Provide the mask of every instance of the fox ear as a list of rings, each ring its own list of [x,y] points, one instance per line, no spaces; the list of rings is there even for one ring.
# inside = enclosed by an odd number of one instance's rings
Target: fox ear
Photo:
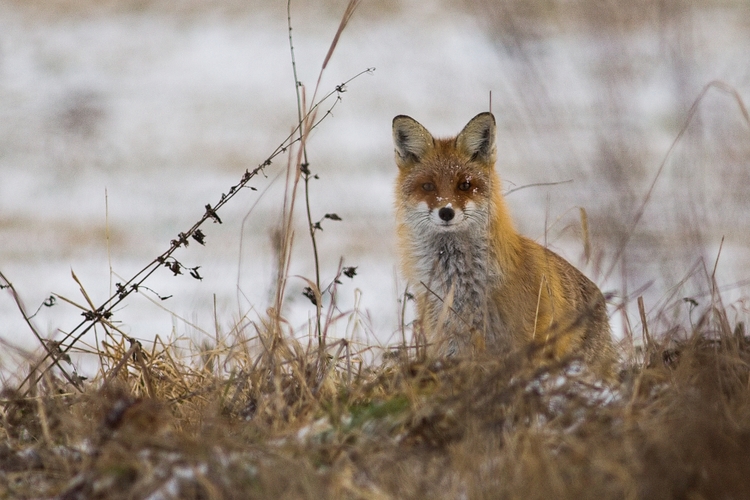
[[[392,126],[397,165],[402,168],[412,163],[420,161],[426,151],[434,145],[434,140],[431,134],[420,124],[415,120],[410,117],[403,115],[398,115],[393,120]]]
[[[496,122],[492,113],[486,112],[479,114],[472,119],[468,123],[456,138],[456,145],[459,150],[470,156],[472,161],[477,161],[493,165],[496,157],[496,147],[495,143],[496,131]]]

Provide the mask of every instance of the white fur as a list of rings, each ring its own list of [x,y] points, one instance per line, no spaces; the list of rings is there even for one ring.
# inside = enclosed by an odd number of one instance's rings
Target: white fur
[[[416,279],[428,287],[420,292],[426,299],[428,305],[424,324],[449,332],[486,331],[485,316],[489,277],[492,272],[488,263],[488,245],[487,230],[489,205],[480,206],[470,201],[463,210],[453,207],[456,213],[453,220],[446,223],[437,216],[439,208],[430,211],[423,201],[415,210],[406,211],[405,223],[409,228],[409,252],[416,265]],[[462,344],[469,342],[468,337],[454,336],[439,350],[446,355],[451,355],[463,349]]]

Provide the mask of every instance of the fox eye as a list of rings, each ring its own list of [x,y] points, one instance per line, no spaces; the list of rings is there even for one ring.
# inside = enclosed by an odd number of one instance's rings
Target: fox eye
[[[458,187],[460,191],[468,191],[471,187],[471,185],[469,181],[464,181],[460,183]]]
[[[422,184],[422,189],[425,191],[434,191],[435,189],[435,187],[433,183],[427,182]]]

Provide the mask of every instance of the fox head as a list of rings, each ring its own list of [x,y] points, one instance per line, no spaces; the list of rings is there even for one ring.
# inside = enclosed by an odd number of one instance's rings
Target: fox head
[[[463,229],[475,229],[486,224],[490,202],[499,182],[494,170],[496,155],[496,124],[494,116],[487,111],[474,117],[455,138],[436,139],[420,124],[412,118],[402,115],[396,116],[393,121],[393,134],[396,162],[399,168],[399,175],[396,192],[397,208],[406,223],[415,229],[452,231]]]

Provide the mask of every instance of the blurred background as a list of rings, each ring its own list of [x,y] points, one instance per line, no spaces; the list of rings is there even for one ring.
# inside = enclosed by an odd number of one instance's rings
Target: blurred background
[[[613,327],[619,339],[641,329],[635,298],[643,295],[652,333],[685,332],[719,290],[728,313],[744,319],[749,307],[750,126],[741,102],[750,100],[750,8],[745,0],[675,0],[612,2],[543,0],[438,2],[364,0],[344,32],[321,82],[319,96],[371,66],[376,69],[351,81],[332,115],[315,130],[308,145],[310,168],[320,178],[310,183],[313,220],[335,212],[343,221],[324,221],[318,240],[324,285],[331,281],[340,262],[357,268],[357,276],[339,286],[339,309],[357,314],[337,323],[330,334],[381,347],[399,341],[399,297],[405,285],[398,278],[391,191],[395,175],[390,130],[392,116],[408,113],[439,137],[457,133],[473,115],[491,108],[498,121],[498,167],[506,191],[537,183],[507,195],[518,230],[555,250],[585,271],[609,296]],[[249,169],[261,163],[294,128],[297,112],[284,1],[112,0],[0,0],[0,270],[15,285],[30,315],[53,293],[85,305],[72,269],[96,306],[159,254]],[[167,301],[146,290],[120,304],[114,317],[124,332],[138,339],[185,337],[199,343],[231,328],[243,318],[257,320],[271,303],[275,275],[273,241],[283,202],[285,157],[279,158],[245,191],[232,200],[220,214],[224,224],[205,224],[206,247],[193,244],[175,255],[187,267],[199,266],[203,281],[161,270],[144,283]],[[298,75],[310,96],[347,1],[291,2]],[[298,204],[298,222],[285,317],[303,339],[316,309],[301,293],[314,271],[303,211]],[[25,351],[39,348],[7,290],[0,291],[1,368],[6,374]],[[42,307],[32,321],[45,336],[58,339],[81,320],[80,310],[59,300],[53,307]],[[585,253],[579,208],[587,212],[591,250]]]

